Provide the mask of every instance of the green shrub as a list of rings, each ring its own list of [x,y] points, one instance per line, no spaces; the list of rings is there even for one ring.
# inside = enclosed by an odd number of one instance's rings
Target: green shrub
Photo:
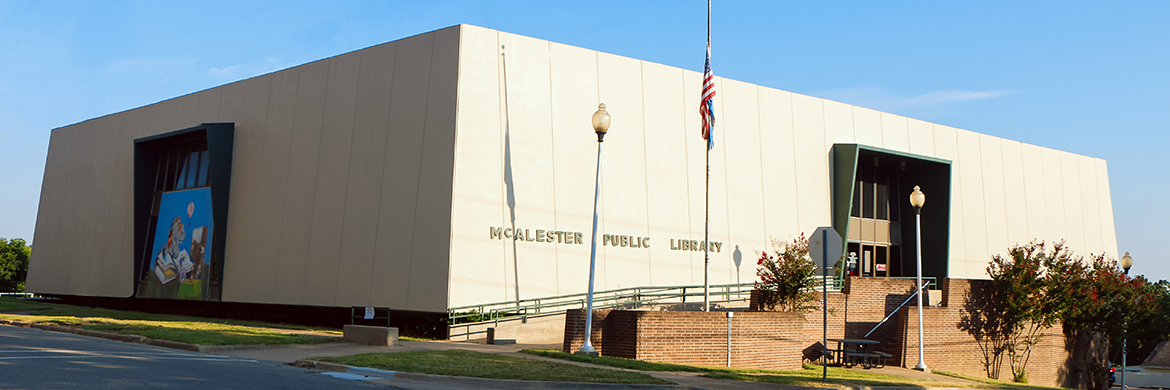
[[[811,304],[817,296],[810,290],[816,283],[815,275],[816,265],[809,255],[808,241],[802,233],[800,237],[786,243],[773,239],[774,255],[764,251],[757,263],[757,275],[759,279],[754,285],[759,292],[758,304],[764,310],[773,310],[799,312],[804,312],[817,308]]]

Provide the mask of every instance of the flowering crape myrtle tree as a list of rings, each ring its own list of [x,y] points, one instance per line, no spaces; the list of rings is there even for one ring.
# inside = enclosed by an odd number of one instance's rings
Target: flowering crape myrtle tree
[[[757,263],[757,273],[758,279],[755,283],[755,287],[759,292],[759,306],[765,310],[774,310],[800,312],[805,312],[817,307],[811,304],[817,297],[810,289],[818,282],[814,279],[816,267],[809,254],[808,241],[802,232],[799,238],[786,243],[773,238],[774,255],[764,251]]]
[[[1059,319],[1058,306],[1049,291],[1050,287],[1045,270],[1045,264],[1068,262],[1071,255],[1062,242],[1055,243],[1050,251],[1046,251],[1044,241],[1009,247],[1007,258],[996,254],[986,270],[991,279],[990,300],[991,306],[981,315],[997,317],[989,323],[998,329],[988,329],[988,335],[997,335],[1000,344],[995,346],[997,352],[1007,352],[1013,381],[1027,383],[1026,368],[1034,346],[1040,342],[1043,330],[1052,327]],[[995,368],[997,377],[999,367]],[[998,366],[998,358],[994,363]]]
[[[1142,318],[1136,315],[1134,320],[1129,322],[1126,336],[1128,355],[1127,363],[1131,365],[1140,364],[1150,355],[1154,348],[1164,340],[1170,340],[1170,282],[1163,280],[1155,282],[1149,282],[1144,286],[1146,293],[1156,301],[1155,309]],[[1121,360],[1119,356],[1121,341],[1114,338],[1110,343],[1116,346],[1110,350],[1111,360],[1116,362]]]
[[[1136,324],[1153,315],[1159,310],[1158,298],[1153,294],[1144,276],[1130,277],[1119,268],[1116,261],[1103,255],[1090,256],[1087,260],[1068,257],[1051,259],[1044,264],[1048,270],[1049,295],[1061,316],[1067,343],[1071,343],[1074,360],[1071,374],[1073,382],[1090,389],[1102,389],[1108,386],[1108,375],[1110,363],[1108,359],[1109,340],[1120,340],[1130,324]]]

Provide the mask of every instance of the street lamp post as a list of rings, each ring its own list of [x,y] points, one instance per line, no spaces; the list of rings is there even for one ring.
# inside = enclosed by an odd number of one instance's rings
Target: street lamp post
[[[920,191],[920,187],[916,185],[913,192],[910,196],[910,201],[915,210],[916,216],[916,242],[917,248],[916,252],[917,262],[917,278],[918,332],[918,338],[919,360],[914,369],[925,372],[929,372],[926,364],[924,360],[923,327],[922,300],[923,289],[922,278],[922,270],[921,227],[920,212],[925,200],[925,195]]]
[[[599,197],[601,161],[601,146],[605,135],[611,123],[611,117],[605,109],[603,102],[592,116],[592,126],[597,136],[598,146],[597,166],[595,180],[595,193],[592,230],[587,305],[584,343],[580,349],[574,353],[579,354],[595,356],[599,355],[591,344],[592,315],[596,256],[596,243],[598,218],[597,207]]]
[[[1123,333],[1122,356],[1121,388],[1124,390],[1126,388],[1125,373],[1127,353],[1127,329],[1123,329],[1124,333]],[[1122,267],[1127,277],[1128,277],[1129,271],[1133,264],[1133,260],[1128,251],[1127,251],[1121,260],[1120,266]],[[1126,320],[1125,328],[1129,327]]]

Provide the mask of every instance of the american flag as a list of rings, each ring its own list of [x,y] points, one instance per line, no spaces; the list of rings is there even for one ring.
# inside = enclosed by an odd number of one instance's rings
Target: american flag
[[[713,99],[716,94],[713,73],[711,69],[710,58],[710,43],[707,47],[701,103],[700,106],[700,113],[702,117],[702,136],[707,142],[709,150],[714,148],[714,142],[712,134],[715,122],[715,118],[713,110]]]

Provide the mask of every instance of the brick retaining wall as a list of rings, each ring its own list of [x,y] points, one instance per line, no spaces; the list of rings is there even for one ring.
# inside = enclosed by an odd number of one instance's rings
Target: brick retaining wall
[[[944,306],[938,307],[928,307],[923,310],[924,361],[930,369],[958,373],[980,378],[986,377],[983,351],[973,335],[963,328],[964,318],[970,316],[966,304],[970,293],[979,294],[978,285],[991,282],[982,280],[946,279],[943,283]],[[1034,346],[1026,371],[1029,383],[1046,386],[1070,386],[1067,382],[1067,372],[1070,356],[1067,350],[1061,324],[1057,324],[1043,331],[1040,342]],[[918,316],[917,307],[908,306],[898,314],[899,329],[894,345],[902,345],[901,358],[895,364],[913,368],[918,363]],[[1004,352],[1000,368],[999,380],[1012,381],[1007,352]]]
[[[728,318],[725,312],[614,310],[610,311],[597,310],[594,315],[594,328],[601,330],[591,336],[592,346],[604,355],[649,361],[710,366],[725,366],[728,362]],[[796,313],[768,312],[736,312],[731,319],[731,367],[787,370],[800,369],[802,352],[805,317]],[[572,353],[583,344],[584,310],[572,310],[566,316],[566,339],[562,350]]]
[[[727,364],[727,312],[595,310],[591,344],[604,355],[643,360],[698,365],[723,366]],[[801,368],[801,350],[821,341],[823,336],[823,314],[817,310],[806,314],[750,311],[736,312],[732,320],[732,366],[743,368],[795,369]],[[964,328],[963,321],[971,308],[966,308],[968,299],[979,297],[980,288],[971,289],[989,281],[957,279],[942,279],[940,287],[943,299],[941,307],[925,307],[923,311],[925,360],[929,368],[985,378],[982,350],[972,334]],[[914,289],[914,281],[909,279],[867,278],[849,277],[842,293],[828,294],[828,338],[862,338],[888,314],[909,297]],[[891,366],[914,367],[918,362],[916,302],[911,301],[866,338],[880,342],[878,349],[894,355],[886,363]],[[1067,385],[1069,354],[1066,349],[1061,324],[1045,330],[1041,341],[1035,348],[1027,369],[1030,383],[1048,386]],[[584,310],[570,310],[566,316],[564,351],[575,352],[583,342]],[[1011,381],[1011,373],[1005,352],[999,379]]]

